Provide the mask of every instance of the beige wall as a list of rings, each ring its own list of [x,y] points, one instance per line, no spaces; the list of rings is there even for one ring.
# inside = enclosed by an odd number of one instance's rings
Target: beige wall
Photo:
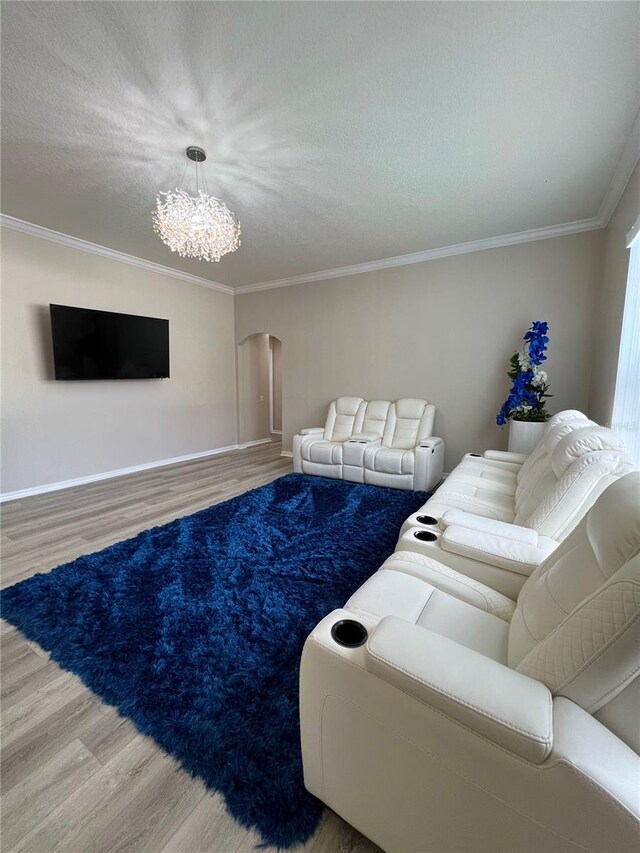
[[[548,319],[551,327],[550,359],[551,409],[583,408],[602,423],[610,419],[628,263],[625,236],[640,211],[640,168],[636,171],[606,231],[586,233],[432,261],[416,265],[235,297],[235,341],[257,334],[250,359],[258,359],[248,411],[241,390],[237,402],[242,442],[268,437],[268,334],[278,337],[287,352],[282,367],[283,448],[290,449],[292,435],[301,427],[323,424],[328,402],[341,394],[359,394],[368,399],[423,396],[437,404],[436,432],[447,441],[446,469],[451,469],[466,449],[506,446],[506,433],[495,426],[494,416],[507,391],[506,362],[531,319]],[[231,296],[2,228],[2,492],[8,492],[231,445],[236,442],[236,390],[234,356],[234,305]],[[165,381],[66,383],[52,381],[49,301],[169,318],[171,338],[171,380]]]
[[[270,433],[269,414],[269,336],[265,333],[251,335],[238,346],[238,401],[239,423],[239,442],[246,443],[269,438]]]
[[[236,442],[235,377],[232,296],[3,228],[2,240],[2,492],[8,492],[231,445]],[[168,318],[170,325],[171,379],[162,381],[55,382],[52,378],[52,353],[48,306],[50,302]]]
[[[273,395],[273,428],[277,431],[282,431],[282,376],[281,372],[282,368],[282,346],[280,340],[270,335],[269,342],[273,355],[272,357],[273,369],[273,385],[271,392]]]
[[[329,401],[340,395],[360,395],[367,399],[393,399],[404,396],[424,397],[438,405],[435,432],[444,437],[447,445],[446,470],[450,470],[466,450],[506,446],[507,433],[495,426],[495,415],[508,391],[507,361],[532,319],[544,319],[550,322],[551,343],[547,365],[551,380],[551,410],[587,407],[590,381],[590,341],[595,293],[600,271],[601,232],[588,232],[337,279],[236,296],[236,334],[238,341],[257,331],[276,335],[283,344],[283,447],[290,450],[292,435],[301,428],[323,424]]]
[[[594,342],[592,350],[592,379],[590,401],[591,416],[600,423],[609,424],[612,416],[618,358],[629,262],[629,251],[626,246],[626,235],[640,214],[640,163],[636,168],[618,205],[604,233],[601,284],[596,305],[596,321],[594,327]]]

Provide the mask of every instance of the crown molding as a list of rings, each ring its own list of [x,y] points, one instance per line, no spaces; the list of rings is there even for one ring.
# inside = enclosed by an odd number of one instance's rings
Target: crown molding
[[[473,241],[393,257],[276,280],[263,282],[237,287],[234,292],[238,295],[323,280],[353,275],[414,264],[447,257],[530,242],[603,228],[601,220],[595,217],[589,219],[549,226]]]
[[[283,287],[375,271],[473,252],[502,247],[605,228],[614,212],[640,158],[640,111],[636,117],[617,164],[611,181],[596,216],[592,218],[493,237],[379,260],[292,277],[246,285],[235,288],[236,295]]]
[[[612,180],[595,217],[436,248],[408,254],[290,277],[244,285],[235,288],[140,258],[0,213],[0,225],[24,233],[191,283],[233,296],[400,267],[463,254],[503,247],[605,228],[618,204],[621,197],[640,158],[640,111],[634,122],[616,166]]]
[[[232,287],[121,252],[117,250],[102,246],[0,213],[0,226],[43,239],[123,263],[211,289],[226,294],[233,295],[235,291]]]
[[[640,158],[640,110],[637,115],[614,171],[614,175],[599,209],[597,218],[602,222],[602,227],[606,227],[619,202],[622,195]]]

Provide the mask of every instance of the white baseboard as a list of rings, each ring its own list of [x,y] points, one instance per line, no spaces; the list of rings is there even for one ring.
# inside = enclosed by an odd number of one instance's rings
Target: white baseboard
[[[260,445],[267,443],[271,443],[271,438],[265,438],[263,439],[255,440],[247,442],[237,445],[238,449],[244,449]]]
[[[77,486],[126,475],[146,470],[207,457],[239,449],[237,444],[231,445],[214,449],[156,461],[148,463],[67,480],[0,494],[0,503],[41,494],[70,488]]]
[[[282,451],[280,455],[281,457],[292,458],[293,458],[293,455],[292,451]]]

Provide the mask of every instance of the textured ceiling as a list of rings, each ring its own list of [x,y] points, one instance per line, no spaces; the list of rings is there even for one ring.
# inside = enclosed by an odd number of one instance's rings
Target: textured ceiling
[[[519,3],[237,2],[2,2],[2,209],[5,214],[232,286],[287,277],[595,216],[637,113],[640,96],[639,4],[634,2]],[[243,242],[239,251],[216,264],[179,259],[153,234],[150,215],[157,191],[180,183],[188,143],[206,148],[208,184],[242,220]]]

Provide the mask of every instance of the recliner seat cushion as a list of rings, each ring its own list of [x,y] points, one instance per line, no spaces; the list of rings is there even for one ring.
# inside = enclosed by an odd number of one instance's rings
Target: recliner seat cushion
[[[440,590],[504,620],[509,623],[516,606],[515,601],[498,592],[487,585],[460,573],[436,560],[412,551],[397,551],[386,560],[381,569],[391,569],[413,575]]]
[[[339,443],[325,440],[315,440],[311,439],[303,443],[302,450],[303,459],[311,462],[325,464],[341,464],[343,460],[343,443]]]
[[[512,521],[514,516],[513,510],[514,502],[513,496],[499,491],[495,491],[485,487],[459,481],[453,483],[449,487],[448,478],[438,490],[433,500],[443,504],[450,505],[454,508],[462,508],[474,513],[482,515],[485,508],[490,512],[495,509],[506,515],[508,521]]]
[[[392,567],[381,569],[362,585],[346,604],[344,608],[369,619],[379,620],[387,616],[396,616],[436,632],[463,645],[502,663],[506,663],[509,624],[496,616],[442,591],[421,579],[408,573],[395,571]]]
[[[400,449],[376,446],[374,447],[369,447],[365,450],[364,461],[365,468],[378,472],[392,474],[414,474],[414,454],[412,450],[408,451]]]
[[[495,467],[486,466],[465,460],[450,473],[447,479],[449,485],[458,481],[474,483],[481,483],[488,488],[492,488],[495,483],[501,487],[507,487],[515,494],[517,479],[517,474],[513,472]]]

